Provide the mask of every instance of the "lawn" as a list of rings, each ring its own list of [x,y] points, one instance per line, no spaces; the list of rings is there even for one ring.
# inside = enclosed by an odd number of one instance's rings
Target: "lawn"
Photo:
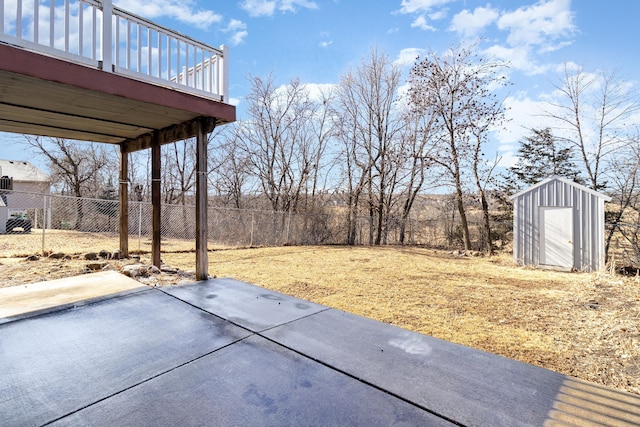
[[[210,274],[219,277],[230,277],[412,330],[522,361],[594,382],[640,394],[640,283],[636,277],[629,278],[603,273],[563,273],[514,266],[508,254],[491,257],[460,257],[444,251],[410,247],[319,247],[307,246],[213,250],[209,252]],[[4,286],[80,273],[87,261],[44,259],[28,262],[10,255],[0,259],[0,277],[5,277]],[[194,252],[174,251],[161,254],[165,264],[186,270],[195,268]],[[93,239],[93,251],[117,249],[117,240]],[[91,243],[81,243],[79,236],[66,253],[78,253],[73,247],[85,252]],[[160,284],[174,283],[179,279],[169,274],[153,280]],[[0,250],[14,245],[4,239],[16,236],[0,236]],[[181,247],[179,243],[163,242],[164,248]],[[110,261],[117,269],[123,262]],[[142,261],[148,262],[148,255],[142,254]]]

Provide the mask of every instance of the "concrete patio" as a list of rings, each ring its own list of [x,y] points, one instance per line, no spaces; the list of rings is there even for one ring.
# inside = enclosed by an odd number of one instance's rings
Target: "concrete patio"
[[[483,426],[600,425],[640,425],[640,397],[589,383],[540,368],[434,338],[229,279],[217,279],[166,288],[150,288],[112,272],[87,275],[60,281],[0,290],[4,318],[0,320],[0,425],[160,425],[471,425]],[[7,312],[8,305],[22,308]]]

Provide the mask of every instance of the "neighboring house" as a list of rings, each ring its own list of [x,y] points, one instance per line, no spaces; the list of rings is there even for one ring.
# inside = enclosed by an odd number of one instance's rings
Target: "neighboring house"
[[[6,176],[13,179],[13,187],[11,191],[3,195],[3,200],[7,210],[7,214],[10,218],[13,213],[19,213],[31,209],[45,209],[48,226],[50,225],[50,199],[42,195],[50,195],[51,182],[49,176],[41,171],[28,161],[8,160],[0,160],[0,177]],[[0,214],[0,220],[5,216]],[[0,228],[0,232],[5,231]]]
[[[7,176],[13,178],[13,190],[17,192],[23,192],[45,194],[49,194],[51,183],[49,176],[41,171],[28,161],[8,160],[0,160],[0,176]],[[27,208],[34,208],[37,206],[30,206]],[[36,207],[42,207],[41,204]]]

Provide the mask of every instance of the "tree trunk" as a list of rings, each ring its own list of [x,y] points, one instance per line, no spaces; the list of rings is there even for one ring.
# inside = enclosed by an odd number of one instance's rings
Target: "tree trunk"
[[[490,221],[490,217],[488,203],[484,190],[480,188],[480,193],[483,216],[484,227],[487,247],[489,255],[494,255],[493,246],[493,241]]]
[[[459,171],[455,176],[456,184],[456,204],[460,217],[463,234],[463,238],[464,242],[465,250],[471,250],[471,243],[470,239],[468,223],[465,210],[463,196],[462,186]]]

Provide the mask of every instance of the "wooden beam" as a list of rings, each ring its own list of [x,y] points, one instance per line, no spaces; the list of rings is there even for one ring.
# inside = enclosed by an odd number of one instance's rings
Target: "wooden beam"
[[[152,167],[152,246],[152,261],[153,265],[159,268],[161,267],[161,156],[162,134],[158,132],[153,132],[153,143],[151,148],[152,160],[151,159]]]
[[[208,280],[208,200],[207,177],[207,133],[208,127],[205,119],[197,121],[196,148],[196,280]]]
[[[120,258],[128,258],[128,218],[129,220],[128,211],[128,153],[125,152],[123,145],[120,145],[120,160],[119,193],[119,204],[120,208],[119,213],[119,229],[120,251]]]
[[[198,126],[202,126],[204,130],[205,135],[213,131],[216,125],[217,119],[209,117],[199,117],[199,118],[178,124],[162,129],[156,131],[152,133],[146,133],[134,139],[124,141],[125,151],[129,153],[146,149],[151,148],[153,144],[153,133],[160,133],[162,136],[162,144],[166,144],[198,136]]]

